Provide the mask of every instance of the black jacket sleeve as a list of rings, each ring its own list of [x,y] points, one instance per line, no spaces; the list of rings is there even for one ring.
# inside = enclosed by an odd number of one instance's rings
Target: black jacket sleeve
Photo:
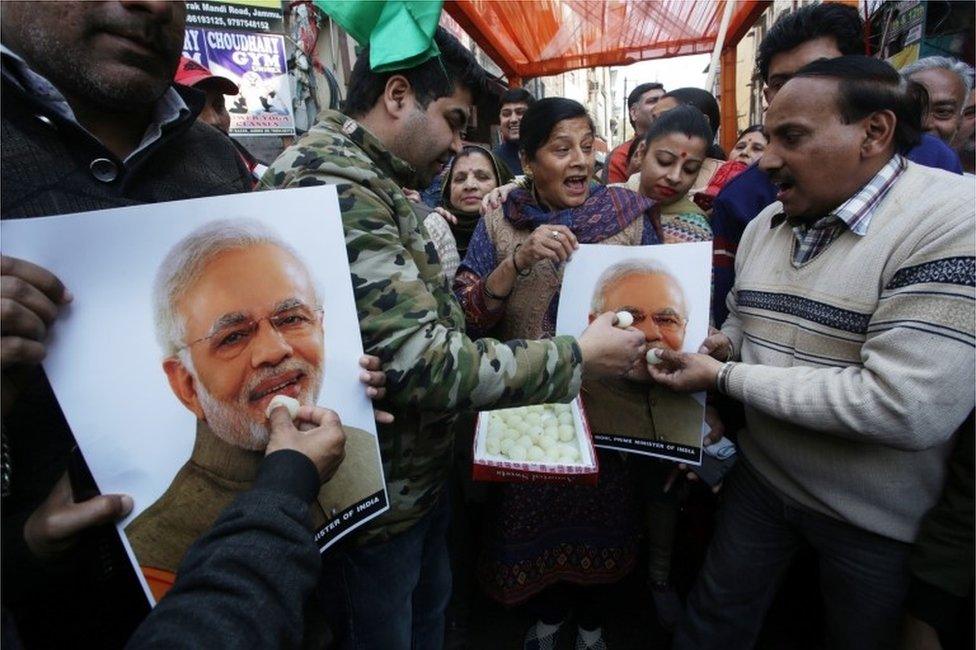
[[[127,648],[195,648],[218,647],[294,648],[301,646],[306,602],[313,591],[320,572],[321,560],[308,523],[308,504],[317,494],[319,482],[314,466],[308,458],[296,451],[282,450],[265,457],[252,489],[240,495],[221,515],[213,527],[190,547],[178,571],[176,583],[129,640]]]

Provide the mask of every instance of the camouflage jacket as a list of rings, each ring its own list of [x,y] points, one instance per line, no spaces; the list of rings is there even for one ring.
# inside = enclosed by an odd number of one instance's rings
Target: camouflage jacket
[[[387,400],[378,407],[391,411],[396,419],[392,425],[377,425],[391,508],[357,537],[360,543],[383,541],[410,528],[433,505],[448,474],[453,444],[452,425],[458,412],[569,400],[580,391],[582,354],[574,338],[564,336],[542,341],[471,340],[464,334],[465,320],[444,276],[434,247],[400,187],[413,185],[415,170],[396,157],[358,123],[338,112],[324,111],[313,128],[269,167],[261,182],[263,187],[287,188],[323,184],[336,184],[364,349],[382,360],[387,377]]]

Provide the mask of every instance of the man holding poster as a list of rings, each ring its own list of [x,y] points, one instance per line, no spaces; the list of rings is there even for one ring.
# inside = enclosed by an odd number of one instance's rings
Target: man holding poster
[[[7,1],[0,15],[2,42],[3,145],[0,214],[6,220],[249,191],[249,173],[226,138],[195,119],[204,104],[198,92],[171,86],[186,26],[184,3],[73,2],[52,4]],[[46,351],[49,330],[58,313],[67,310],[71,295],[54,275],[28,260],[2,259],[2,296],[5,307],[2,347],[4,437],[12,451],[11,495],[4,498],[4,605],[16,616],[25,645],[60,648],[85,637],[100,645],[110,645],[108,625],[97,612],[119,581],[94,583],[77,578],[91,569],[75,546],[69,575],[53,575],[35,564],[45,551],[69,547],[80,529],[113,520],[125,512],[124,501],[107,494],[73,504],[64,468],[74,441],[39,364]],[[50,527],[46,516],[71,512],[70,526]],[[37,508],[47,495],[67,495],[56,510]],[[31,521],[45,524],[25,531],[25,522],[33,511]],[[120,620],[129,613],[118,608],[113,611]]]
[[[747,227],[736,257],[736,277],[722,331],[707,337],[698,353],[663,351],[663,362],[649,369],[654,379],[676,390],[715,389],[744,404],[747,425],[737,437],[743,456],[726,480],[715,531],[685,616],[675,635],[675,648],[753,648],[776,586],[800,547],[814,551],[824,591],[827,646],[842,648],[895,647],[908,587],[907,559],[925,514],[937,503],[946,478],[946,460],[974,410],[974,325],[972,315],[976,275],[973,186],[956,175],[910,162],[901,155],[919,141],[921,127],[917,106],[897,72],[883,61],[854,55],[813,61],[795,72],[772,99],[764,122],[771,139],[758,166],[778,188],[777,201],[765,208]],[[815,152],[832,151],[829,166]]]
[[[356,536],[355,543],[324,558],[322,585],[346,584],[346,590],[320,589],[333,622],[337,648],[403,649],[412,647],[441,648],[451,583],[446,535],[451,511],[444,488],[452,457],[452,426],[459,411],[567,401],[577,394],[583,372],[602,375],[623,372],[641,358],[643,339],[637,332],[612,328],[610,314],[604,314],[577,339],[563,336],[537,341],[470,340],[464,333],[466,319],[443,277],[440,259],[401,188],[426,186],[450,157],[461,150],[461,135],[470,117],[470,106],[487,86],[486,74],[469,51],[441,27],[434,36],[440,55],[395,72],[370,71],[368,48],[361,53],[350,78],[345,114],[325,110],[316,125],[272,164],[261,183],[278,188],[336,184],[365,350],[383,358],[395,424],[379,429],[391,509]]]

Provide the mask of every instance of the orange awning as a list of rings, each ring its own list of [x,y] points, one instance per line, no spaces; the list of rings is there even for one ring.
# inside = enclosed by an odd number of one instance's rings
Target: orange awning
[[[443,6],[450,15],[506,73],[511,84],[526,78],[556,74],[572,69],[629,64],[637,61],[711,52],[714,47],[726,0],[447,0]],[[758,0],[739,0],[735,5],[725,41],[726,47],[733,46],[742,38],[770,2]]]

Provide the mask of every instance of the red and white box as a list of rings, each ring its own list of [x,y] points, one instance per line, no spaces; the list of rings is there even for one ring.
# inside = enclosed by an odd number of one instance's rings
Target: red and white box
[[[567,405],[542,405],[499,410],[479,413],[473,444],[473,479],[481,481],[510,482],[540,482],[596,485],[598,478],[599,466],[591,434],[581,400],[577,398]],[[540,443],[533,459],[515,459],[497,448],[501,431],[506,436],[522,436],[517,440],[532,439],[538,440],[550,434],[552,416],[558,417],[565,413],[572,413],[573,441],[558,440],[552,444],[562,450],[574,444],[579,456],[571,461],[566,453],[557,459],[553,457],[537,458],[540,453],[550,454],[550,448],[543,449],[544,442]],[[515,427],[526,425],[529,429],[514,434],[509,422],[516,422]],[[539,413],[542,424],[534,424],[535,418],[528,413]],[[562,424],[567,424],[568,416],[563,416]],[[500,433],[489,435],[493,429],[498,429]],[[532,422],[518,421],[522,418],[529,418]],[[515,446],[527,447],[516,441]],[[522,456],[520,452],[515,452],[516,457]],[[490,436],[494,442],[489,444]],[[488,448],[493,447],[494,454]]]

